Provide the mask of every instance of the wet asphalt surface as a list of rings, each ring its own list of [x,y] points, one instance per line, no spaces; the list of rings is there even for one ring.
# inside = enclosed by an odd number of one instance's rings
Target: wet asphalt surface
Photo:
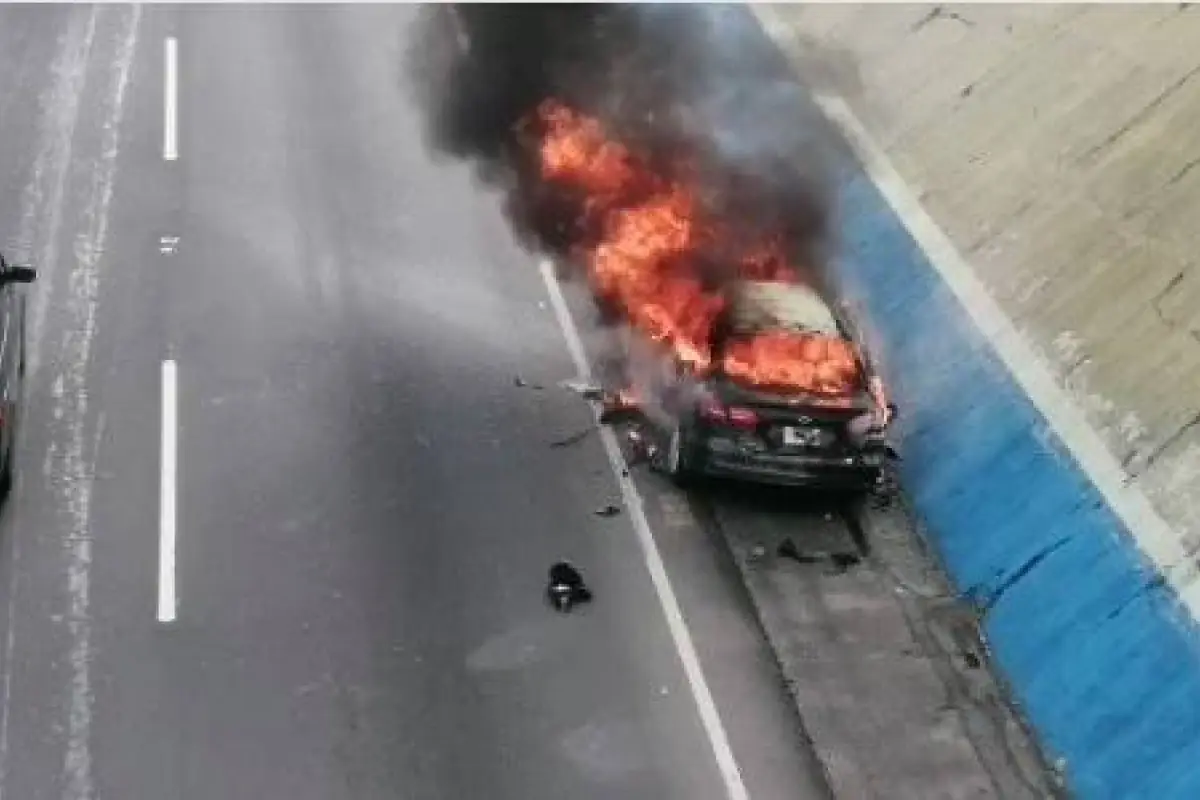
[[[13,800],[313,798],[716,798],[726,796],[711,746],[628,514],[604,517],[593,512],[621,497],[597,436],[550,446],[590,425],[589,408],[553,385],[574,371],[533,259],[513,243],[494,199],[477,190],[465,168],[431,162],[420,143],[416,116],[400,86],[401,43],[414,11],[406,7],[319,8],[56,7],[5,8],[0,26],[1,233],[9,253],[41,267],[30,336],[32,365],[17,487],[3,514],[0,592],[4,638],[0,796]],[[823,797],[824,783],[737,579],[700,525],[657,519],[655,533],[745,783],[754,798]],[[157,623],[162,361],[178,364],[178,620]],[[571,618],[551,613],[542,595],[545,568],[560,556],[582,565],[598,599]],[[164,38],[178,39],[178,161],[163,160]]]

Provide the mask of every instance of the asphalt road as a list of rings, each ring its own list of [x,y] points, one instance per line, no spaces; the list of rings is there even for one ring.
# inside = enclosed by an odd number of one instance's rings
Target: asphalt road
[[[747,791],[755,799],[824,797],[824,783],[737,582],[702,533],[684,524],[654,530],[726,737],[703,722],[696,692],[632,516],[593,513],[622,496],[598,435],[562,448],[550,443],[588,427],[589,410],[554,383],[576,372],[535,262],[512,243],[494,199],[477,191],[464,167],[431,163],[418,140],[418,121],[399,82],[402,47],[412,7],[162,7],[11,7],[0,12],[0,231],[12,253],[42,268],[31,328],[32,371],[18,485],[3,515],[0,591],[5,663],[0,678],[0,798],[7,800],[118,798],[125,800],[595,798],[704,800],[729,796],[715,756],[728,743]],[[598,602],[570,619],[548,612],[541,595],[546,566],[563,555],[580,563],[594,585]],[[176,500],[178,618],[158,623],[160,504],[167,483]],[[163,361],[177,363],[177,475],[162,482]],[[165,39],[178,40],[178,160],[164,160]]]

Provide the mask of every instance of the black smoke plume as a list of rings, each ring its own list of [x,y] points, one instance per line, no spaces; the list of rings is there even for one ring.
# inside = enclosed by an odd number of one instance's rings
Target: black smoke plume
[[[670,171],[685,154],[707,212],[749,237],[772,235],[783,238],[797,262],[823,268],[832,240],[834,198],[831,170],[839,153],[823,119],[798,84],[793,72],[744,6],[652,4],[441,4],[424,5],[412,32],[407,65],[411,86],[425,118],[428,147],[436,154],[473,161],[482,179],[503,190],[513,227],[529,246],[563,254],[585,234],[573,222],[579,207],[566,197],[549,198],[517,130],[543,100],[554,97],[601,119],[609,133],[659,170]]]

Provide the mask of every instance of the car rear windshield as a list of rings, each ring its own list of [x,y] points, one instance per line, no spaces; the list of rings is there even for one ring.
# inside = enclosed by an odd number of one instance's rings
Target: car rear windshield
[[[830,308],[816,292],[802,285],[760,282],[748,282],[738,286],[731,308],[731,322],[734,333],[750,334],[771,330],[780,330],[798,333],[810,332],[837,338],[845,338]]]

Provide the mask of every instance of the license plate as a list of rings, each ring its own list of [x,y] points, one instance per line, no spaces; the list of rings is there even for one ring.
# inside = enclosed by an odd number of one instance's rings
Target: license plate
[[[787,426],[783,428],[782,437],[783,444],[789,446],[810,446],[818,444],[820,440],[820,431],[812,428],[791,426]]]

